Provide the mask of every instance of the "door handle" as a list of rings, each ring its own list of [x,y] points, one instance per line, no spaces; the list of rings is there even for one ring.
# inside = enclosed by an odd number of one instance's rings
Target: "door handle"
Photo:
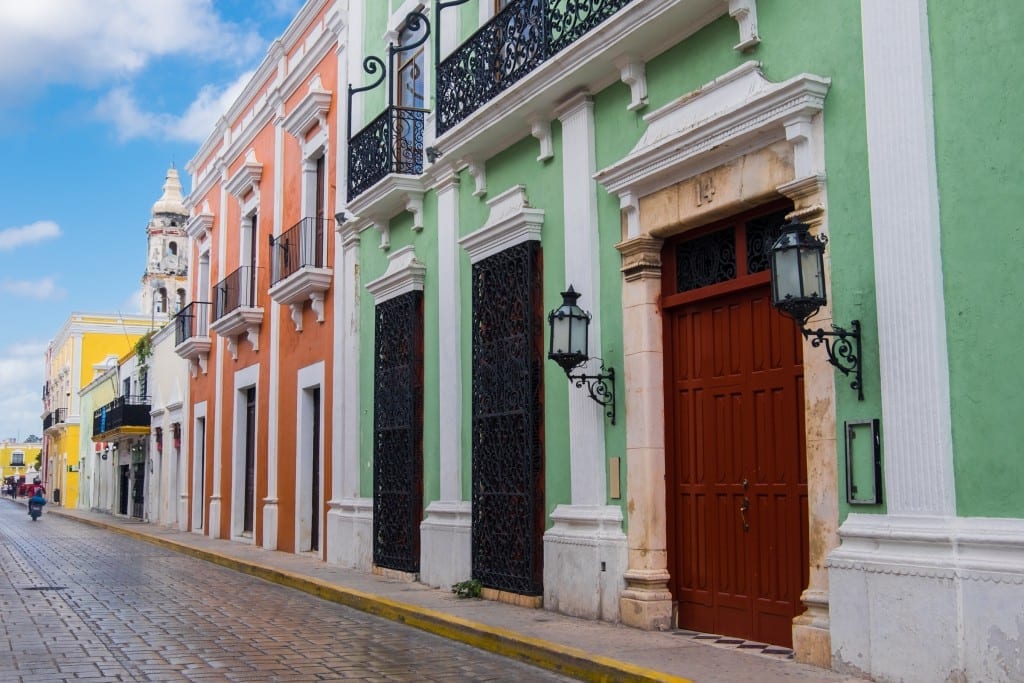
[[[743,529],[744,532],[748,532],[750,527],[745,514],[750,506],[750,502],[748,498],[744,497],[740,506],[739,510],[741,518]]]

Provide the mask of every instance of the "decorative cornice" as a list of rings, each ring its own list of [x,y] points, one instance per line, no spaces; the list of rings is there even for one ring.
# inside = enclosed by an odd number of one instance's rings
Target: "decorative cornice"
[[[413,246],[410,245],[397,250],[389,256],[388,268],[382,276],[366,284],[366,288],[374,297],[377,304],[384,302],[411,291],[422,291],[426,268],[425,264],[416,258]]]
[[[818,156],[811,127],[812,118],[822,111],[830,79],[804,73],[781,83],[771,83],[762,75],[759,62],[750,61],[644,117],[648,127],[641,139],[625,158],[598,172],[595,177],[608,191],[619,196],[621,209],[626,213],[628,236],[639,235],[639,198],[779,140],[791,139],[800,156],[798,176],[815,175],[814,161]]]
[[[188,219],[184,227],[185,234],[192,240],[202,240],[209,236],[213,226],[214,220],[214,215],[211,210],[208,201],[204,201],[201,211]]]
[[[224,185],[224,189],[240,201],[251,192],[255,194],[259,192],[259,184],[262,176],[263,164],[257,161],[253,150],[249,150],[246,155],[244,163]]]
[[[282,123],[283,128],[291,135],[301,141],[304,136],[314,125],[318,125],[322,128],[326,127],[326,117],[331,105],[332,97],[332,92],[323,88],[318,74],[310,82],[307,95],[301,100],[292,112],[285,117]]]
[[[517,185],[487,202],[490,210],[487,221],[482,228],[460,239],[459,243],[468,253],[472,264],[525,241],[540,241],[545,211],[531,207],[525,193],[525,186]]]

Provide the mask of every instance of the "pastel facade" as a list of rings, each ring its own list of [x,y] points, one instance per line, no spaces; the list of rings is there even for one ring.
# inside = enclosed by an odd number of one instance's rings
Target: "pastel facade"
[[[193,178],[186,231],[192,242],[189,304],[175,317],[175,352],[188,361],[191,374],[184,432],[189,454],[187,480],[189,528],[196,532],[284,551],[326,553],[331,541],[326,517],[331,490],[334,341],[334,215],[338,157],[338,101],[343,90],[337,67],[342,20],[335,3],[308,2],[274,46],[236,102],[187,167]]]
[[[95,366],[104,364],[110,356],[117,358],[127,353],[141,336],[149,331],[153,322],[150,316],[72,313],[48,347],[46,354],[43,401],[44,451],[42,476],[44,485],[52,498],[60,497],[60,504],[76,508],[79,498],[79,466],[82,453],[81,426],[83,419],[92,420],[92,414],[82,417],[79,391],[93,380]]]
[[[1018,420],[1014,419],[1020,295],[1006,278],[1020,259],[1011,210],[1016,202],[1012,68],[1021,9],[1004,2],[978,9],[922,0],[807,3],[742,0],[610,0],[577,5],[540,0],[328,2],[309,1],[192,163],[190,302],[176,318],[176,352],[188,361],[186,510],[191,530],[289,552],[314,550],[328,562],[443,587],[468,578],[480,579],[488,597],[654,630],[681,627],[794,647],[797,660],[885,680],[1020,680],[1018,590],[1024,575]],[[807,322],[810,330],[860,329],[861,391],[769,301],[768,247],[791,218],[828,240],[824,275],[829,301]],[[567,373],[549,359],[548,317],[571,283],[589,314],[590,360]],[[278,280],[274,274],[295,244],[286,233],[336,216],[334,237],[314,237],[316,257]],[[991,60],[993,43],[1011,58]]]
[[[40,443],[17,443],[13,441],[0,442],[0,480],[4,480],[12,475],[18,477],[27,476],[26,481],[31,482],[38,470],[37,461],[41,455],[42,447]]]

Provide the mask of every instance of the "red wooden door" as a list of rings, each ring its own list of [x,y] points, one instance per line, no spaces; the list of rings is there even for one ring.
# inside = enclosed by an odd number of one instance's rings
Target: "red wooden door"
[[[787,646],[791,645],[791,622],[802,610],[800,594],[808,579],[806,472],[804,446],[801,338],[796,326],[771,308],[766,272],[744,273],[741,265],[737,277],[706,287],[706,299],[700,289],[665,299],[667,439],[671,587],[678,606],[680,627]]]

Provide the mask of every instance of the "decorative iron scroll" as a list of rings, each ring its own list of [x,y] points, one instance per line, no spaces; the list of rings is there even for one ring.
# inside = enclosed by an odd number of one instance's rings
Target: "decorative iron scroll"
[[[373,561],[378,566],[409,572],[419,572],[419,527],[422,515],[423,347],[422,292],[412,291],[376,305],[375,352],[373,511]]]
[[[542,405],[543,319],[540,244],[526,241],[473,265],[472,280],[473,312],[472,333],[472,576],[486,586],[525,595],[540,595],[543,591],[542,577],[544,508],[542,425]]]
[[[757,217],[746,222],[746,243],[747,273],[751,274],[768,270],[770,266],[770,252],[772,246],[782,232],[782,226],[787,222],[786,217],[788,210],[782,210],[766,215]]]
[[[436,135],[440,136],[563,49],[569,46],[633,0],[514,0],[437,66],[437,102]],[[459,3],[441,4],[438,13],[450,5]]]
[[[735,237],[733,228],[728,228],[697,238],[679,243],[676,247],[676,278],[677,292],[684,292],[733,279],[737,276]]]

